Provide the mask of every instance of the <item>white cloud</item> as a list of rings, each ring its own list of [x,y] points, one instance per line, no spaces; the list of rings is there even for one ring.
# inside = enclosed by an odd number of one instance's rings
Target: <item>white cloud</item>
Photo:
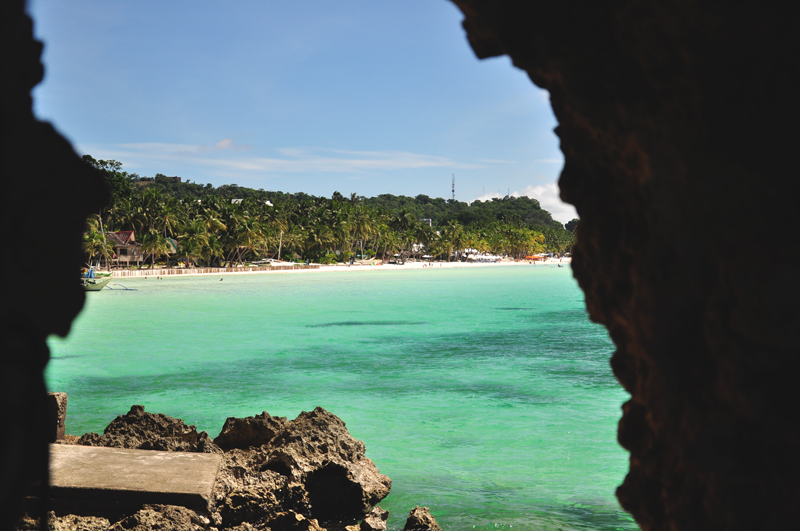
[[[538,200],[542,208],[551,213],[553,219],[565,223],[579,217],[573,205],[562,202],[559,195],[560,192],[557,183],[549,183],[549,184],[534,186],[528,186],[520,191],[514,191],[510,195],[514,197],[526,196],[530,198]],[[488,193],[475,198],[475,200],[486,201],[495,198],[501,198],[504,196],[498,193]]]
[[[476,161],[480,162],[492,164],[512,164],[516,163],[516,161],[512,161],[496,159],[485,159],[481,158]]]
[[[274,150],[280,155],[276,157],[243,156],[236,152],[248,147],[235,145],[233,139],[225,138],[212,146],[162,143],[134,143],[109,146],[80,146],[86,151],[102,158],[111,158],[125,162],[126,167],[134,168],[165,161],[223,169],[262,173],[289,173],[306,172],[329,173],[355,173],[373,171],[400,170],[429,168],[468,169],[479,168],[483,166],[456,162],[447,157],[398,151],[355,151],[313,148],[279,148]]]
[[[277,148],[276,151],[287,157],[297,157],[302,155],[306,152],[300,148]]]

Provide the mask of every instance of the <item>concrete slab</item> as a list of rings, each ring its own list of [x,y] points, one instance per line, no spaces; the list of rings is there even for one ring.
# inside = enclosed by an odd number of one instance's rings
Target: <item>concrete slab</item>
[[[220,466],[221,456],[214,454],[136,450],[57,444],[50,444],[51,491],[53,499],[131,504],[162,504],[179,505],[202,511],[207,510],[214,482]]]

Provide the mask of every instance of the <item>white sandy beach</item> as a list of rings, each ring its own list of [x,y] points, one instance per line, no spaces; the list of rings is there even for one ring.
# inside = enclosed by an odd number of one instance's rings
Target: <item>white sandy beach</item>
[[[534,262],[522,260],[518,261],[504,261],[493,263],[459,262],[407,262],[403,265],[388,264],[372,265],[355,264],[351,266],[345,264],[331,265],[322,265],[317,268],[291,269],[274,268],[270,270],[253,270],[249,268],[209,269],[211,268],[189,268],[116,270],[112,270],[112,278],[168,277],[190,275],[204,275],[208,276],[254,274],[296,274],[312,272],[345,272],[368,271],[394,271],[414,269],[443,268],[505,267],[512,266],[539,267],[557,267],[560,263],[563,267],[571,262],[571,258],[565,258]]]
[[[484,267],[520,266],[537,267],[556,266],[559,264],[564,265],[570,263],[571,258],[563,258],[561,259],[553,259],[545,261],[534,262],[528,261],[504,261],[493,263],[461,262],[407,262],[403,265],[386,264],[373,266],[367,265],[357,265],[349,266],[345,265],[327,266],[321,266],[318,271],[353,271],[380,270],[387,271],[412,269],[443,268],[461,268]]]

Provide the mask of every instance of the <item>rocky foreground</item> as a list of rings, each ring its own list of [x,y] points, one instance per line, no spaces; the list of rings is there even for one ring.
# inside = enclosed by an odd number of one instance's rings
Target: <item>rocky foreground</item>
[[[198,432],[195,426],[165,415],[145,412],[143,406],[134,405],[126,415],[119,416],[105,428],[103,435],[88,433],[79,438],[69,437],[70,444],[150,450],[215,453],[221,454],[222,460],[208,513],[201,514],[184,507],[161,505],[146,505],[134,513],[115,517],[50,513],[49,530],[122,531],[170,530],[185,531],[207,530],[252,531],[385,531],[388,513],[376,505],[390,493],[391,482],[365,454],[365,444],[352,437],[341,419],[320,407],[311,412],[303,412],[294,420],[262,413],[253,417],[227,419],[219,436],[212,440],[205,431]],[[427,508],[416,507],[410,513],[405,529],[411,531],[440,530]],[[34,521],[25,518],[19,525],[19,530],[38,529]]]

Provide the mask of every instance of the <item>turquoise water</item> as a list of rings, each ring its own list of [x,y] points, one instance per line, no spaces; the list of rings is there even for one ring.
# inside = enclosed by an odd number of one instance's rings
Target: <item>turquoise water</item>
[[[604,329],[588,321],[581,293],[567,268],[520,266],[450,269],[254,275],[161,279],[126,279],[120,282],[139,291],[107,291],[87,294],[88,302],[67,340],[50,340],[53,356],[46,375],[50,389],[69,393],[67,433],[100,432],[113,418],[135,404],[185,420],[216,437],[227,416],[249,416],[265,411],[290,418],[320,405],[344,419],[352,435],[367,442],[367,455],[394,481],[391,495],[380,505],[391,512],[389,528],[400,529],[413,505],[428,505],[446,531],[473,529],[637,529],[631,518],[620,509],[613,494],[627,471],[627,454],[616,443],[616,426],[626,394],[613,379],[608,362],[613,347]]]

